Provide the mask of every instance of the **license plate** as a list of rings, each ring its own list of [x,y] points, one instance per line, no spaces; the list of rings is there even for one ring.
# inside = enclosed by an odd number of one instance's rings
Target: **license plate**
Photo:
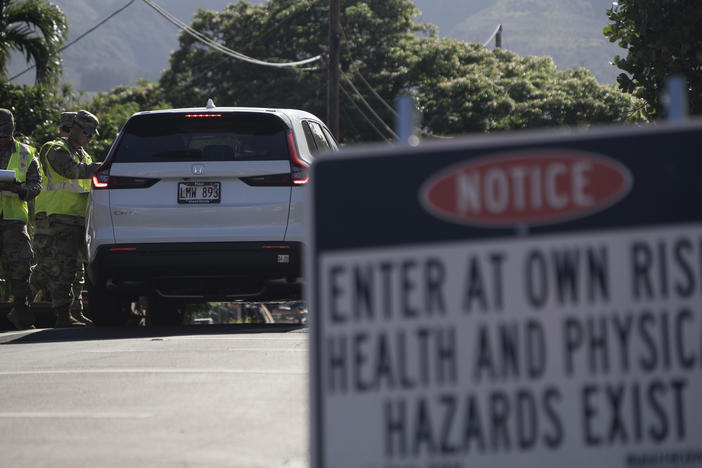
[[[221,198],[221,182],[201,182],[178,182],[178,204],[202,204],[219,203]]]

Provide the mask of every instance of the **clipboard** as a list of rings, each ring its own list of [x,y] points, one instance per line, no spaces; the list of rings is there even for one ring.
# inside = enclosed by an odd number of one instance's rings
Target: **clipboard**
[[[13,182],[15,179],[15,171],[13,170],[0,170],[0,182]]]

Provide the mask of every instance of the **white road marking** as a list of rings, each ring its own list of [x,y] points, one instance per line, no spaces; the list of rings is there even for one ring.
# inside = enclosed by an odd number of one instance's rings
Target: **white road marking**
[[[210,369],[190,368],[179,369],[165,368],[124,368],[122,369],[59,369],[37,370],[0,371],[0,375],[24,375],[79,374],[123,374],[127,373],[142,374],[205,374],[209,373],[228,374],[263,374],[278,375],[282,374],[289,375],[304,375],[308,373],[306,370],[274,369],[236,369],[214,368]]]
[[[269,341],[292,341],[307,342],[308,340],[307,333],[301,333],[296,336],[276,336],[274,337],[269,334],[255,335],[249,335],[245,336],[239,335],[225,335],[188,335],[160,337],[149,337],[144,339],[162,338],[165,340],[226,340],[245,341],[249,340],[254,341],[262,340]]]
[[[84,412],[0,412],[0,418],[11,419],[41,418],[60,419],[145,419],[154,416],[148,413],[124,413]]]
[[[156,349],[133,349],[128,349],[97,350],[88,350],[85,352],[92,353],[130,353],[128,352],[137,353],[152,353],[150,352],[169,353],[177,352],[186,353],[191,353],[191,350]],[[228,347],[225,351],[230,351],[245,352],[249,351],[256,352],[302,352],[306,353],[308,350],[305,348],[250,348]]]

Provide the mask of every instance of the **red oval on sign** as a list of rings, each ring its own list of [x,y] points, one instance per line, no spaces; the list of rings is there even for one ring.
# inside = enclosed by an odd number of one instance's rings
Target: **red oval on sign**
[[[502,227],[524,224],[549,224],[589,215],[602,210],[623,198],[631,190],[632,178],[627,168],[614,160],[595,154],[570,150],[532,150],[522,152],[497,154],[455,165],[432,176],[423,186],[420,192],[421,202],[430,213],[448,221],[465,224]]]

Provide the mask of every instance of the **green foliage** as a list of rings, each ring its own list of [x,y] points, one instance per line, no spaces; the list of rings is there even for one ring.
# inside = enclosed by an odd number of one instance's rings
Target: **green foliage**
[[[558,71],[550,57],[521,57],[504,49],[487,50],[479,44],[471,44],[445,39],[429,39],[424,41],[417,55],[413,76],[415,98],[424,116],[424,124],[430,133],[445,134],[570,125],[635,121],[643,118],[637,110],[642,106],[638,100],[607,85],[599,85],[591,73],[584,68]]]
[[[0,72],[6,76],[8,58],[12,50],[21,52],[25,57],[28,63],[33,62],[36,66],[36,84],[44,86],[51,86],[61,74],[61,60],[58,52],[66,39],[67,31],[67,19],[61,10],[54,4],[46,0],[0,0]]]
[[[680,73],[687,78],[689,86],[690,110],[692,114],[702,113],[702,3],[698,0],[618,0],[618,6],[607,11],[608,18],[613,22],[604,29],[604,33],[612,42],[616,42],[628,52],[626,57],[615,56],[614,63],[626,73],[620,74],[617,80],[621,89],[628,92],[633,92],[644,99],[648,105],[648,114],[652,117],[660,116],[664,110],[662,103],[665,81],[668,76]]]

